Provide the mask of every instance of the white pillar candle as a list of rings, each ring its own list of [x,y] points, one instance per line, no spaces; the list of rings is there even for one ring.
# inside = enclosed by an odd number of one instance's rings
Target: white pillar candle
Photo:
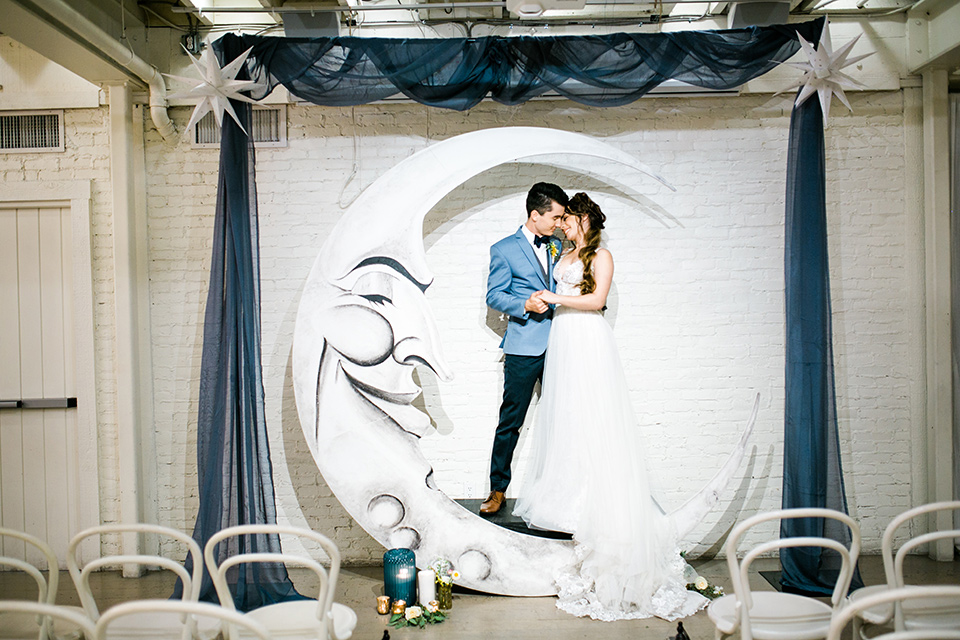
[[[435,572],[431,569],[419,571],[418,575],[419,603],[426,604],[436,599]]]

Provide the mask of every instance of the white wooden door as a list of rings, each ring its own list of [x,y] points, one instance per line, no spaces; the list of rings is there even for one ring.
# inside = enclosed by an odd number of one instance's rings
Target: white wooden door
[[[14,208],[0,207],[0,399],[5,407],[20,405],[24,408],[0,408],[0,526],[26,531],[46,541],[56,552],[62,568],[69,540],[78,528],[78,457],[73,302],[73,269],[69,207],[21,204]],[[18,543],[5,541],[2,552],[46,567],[45,559]]]

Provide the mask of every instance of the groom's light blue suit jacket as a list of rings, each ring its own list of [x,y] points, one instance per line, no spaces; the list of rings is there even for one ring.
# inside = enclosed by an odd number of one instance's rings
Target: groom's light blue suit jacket
[[[554,290],[552,271],[554,260],[548,255],[548,268],[545,272],[532,246],[519,228],[515,235],[506,237],[492,246],[490,250],[490,264],[486,300],[488,306],[508,316],[508,326],[501,345],[505,354],[535,356],[543,354],[546,350],[552,314],[552,309],[543,314],[529,313],[523,308],[531,293],[545,289]],[[551,239],[559,254],[560,243],[559,239]]]

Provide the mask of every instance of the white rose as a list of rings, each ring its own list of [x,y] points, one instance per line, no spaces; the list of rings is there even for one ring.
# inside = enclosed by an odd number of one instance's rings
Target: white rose
[[[422,616],[422,609],[418,606],[414,606],[406,608],[405,612],[405,616],[406,620],[411,620],[418,617]]]
[[[702,590],[706,589],[709,585],[707,580],[703,576],[698,576],[694,584],[697,590]]]
[[[432,613],[436,613],[439,607],[436,601],[432,601],[423,606],[428,612]]]

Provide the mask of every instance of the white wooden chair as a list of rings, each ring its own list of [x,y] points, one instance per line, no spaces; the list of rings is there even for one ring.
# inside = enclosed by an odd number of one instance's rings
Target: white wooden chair
[[[0,600],[0,621],[6,621],[10,615],[14,614],[18,618],[32,621],[32,633],[31,638],[46,638],[50,627],[65,631],[66,637],[83,638],[91,640],[96,636],[93,622],[85,615],[75,607],[67,607],[29,601],[11,600]],[[56,624],[49,624],[52,619]]]
[[[827,636],[831,619],[845,600],[860,547],[860,531],[855,521],[845,514],[829,509],[808,508],[782,510],[756,515],[735,526],[728,539],[725,548],[734,593],[715,599],[708,607],[708,614],[716,629],[715,637],[719,640],[733,634],[739,630],[742,640],[821,640]],[[832,606],[815,598],[773,591],[752,591],[749,586],[748,573],[752,562],[762,555],[788,547],[823,547],[837,552],[843,562],[831,599]],[[740,541],[748,530],[767,521],[810,517],[834,519],[847,526],[851,533],[850,549],[832,539],[817,537],[799,537],[778,539],[757,545],[738,562],[737,549]]]
[[[262,607],[249,612],[245,615],[259,622],[276,638],[301,638],[313,640],[345,640],[351,636],[358,620],[353,609],[333,601],[341,561],[338,547],[328,538],[311,530],[279,525],[242,525],[222,530],[211,537],[204,549],[204,558],[222,606],[231,609],[236,608],[227,581],[227,570],[245,563],[281,563],[285,565],[309,568],[319,579],[319,590],[316,599],[283,602]],[[319,544],[330,560],[329,572],[318,562],[311,558],[283,553],[242,553],[231,556],[218,565],[215,556],[216,544],[229,538],[257,534],[294,536]]]
[[[932,541],[960,537],[960,530],[955,529],[931,532],[910,539],[900,548],[895,557],[893,551],[893,540],[898,530],[910,521],[936,512],[960,510],[960,500],[927,504],[907,510],[892,520],[885,530],[881,542],[881,548],[885,574],[886,584],[864,587],[850,594],[849,601],[854,603],[887,590],[906,586],[903,574],[903,562],[909,552],[919,546]],[[926,627],[939,628],[960,627],[960,607],[952,607],[947,603],[942,603],[934,599],[924,601],[912,599],[900,606],[893,601],[880,605],[860,609],[860,614],[853,620],[853,639],[865,638],[869,626],[887,624],[893,615],[895,631],[917,630]]]
[[[887,612],[887,619],[876,624],[886,624],[890,622],[895,608],[911,609],[910,604],[914,603],[922,605],[937,602],[944,606],[960,610],[960,585],[931,585],[929,586],[910,586],[891,589],[885,589],[851,600],[837,614],[831,624],[827,640],[840,640],[843,630],[851,620],[855,622],[863,616],[864,612],[870,610]],[[871,638],[882,638],[886,640],[947,640],[960,639],[960,626],[953,624],[948,626],[935,627],[931,626],[925,628],[908,630],[896,630],[871,636]]]
[[[95,622],[100,619],[101,614],[90,587],[90,575],[101,568],[123,565],[137,565],[171,571],[179,577],[183,585],[182,602],[194,602],[198,600],[202,576],[202,555],[198,544],[189,536],[182,532],[166,527],[148,524],[113,524],[93,527],[76,534],[68,545],[67,564],[72,579],[80,596],[81,603],[89,618]],[[188,572],[182,564],[174,560],[157,555],[145,554],[123,555],[105,555],[90,561],[81,570],[77,558],[77,549],[88,538],[110,533],[143,535],[152,534],[172,539],[186,546],[192,558],[193,566],[192,573]],[[145,614],[134,619],[129,617],[124,624],[115,624],[112,632],[118,638],[130,639],[141,638],[168,638],[171,632],[180,633],[181,624],[166,615],[149,616]],[[199,625],[191,634],[201,640],[211,640],[219,635],[219,623]]]
[[[236,626],[242,629],[249,635],[262,640],[272,640],[268,631],[259,623],[236,612],[214,604],[171,600],[140,600],[115,605],[102,615],[96,624],[94,640],[110,640],[114,638],[125,638],[124,630],[132,626],[124,618],[148,618],[154,620],[163,618],[174,625],[178,624],[182,627],[179,631],[166,624],[167,635],[157,637],[174,640],[189,636],[193,627],[222,627],[228,630],[225,635],[230,634]],[[121,631],[116,631],[110,627],[121,624]]]
[[[59,566],[57,557],[50,547],[43,541],[29,534],[9,528],[0,528],[0,539],[19,540],[37,550],[46,560],[48,571],[48,578],[44,577],[43,573],[31,563],[16,557],[0,556],[0,567],[7,567],[21,571],[31,577],[37,586],[37,604],[54,605],[59,585]],[[75,634],[76,626],[61,618],[47,618],[42,630],[38,628],[35,616],[10,611],[0,616],[0,640],[50,640],[54,638],[68,638]],[[84,615],[84,610],[77,607],[59,607],[61,611],[71,610],[77,614]]]

